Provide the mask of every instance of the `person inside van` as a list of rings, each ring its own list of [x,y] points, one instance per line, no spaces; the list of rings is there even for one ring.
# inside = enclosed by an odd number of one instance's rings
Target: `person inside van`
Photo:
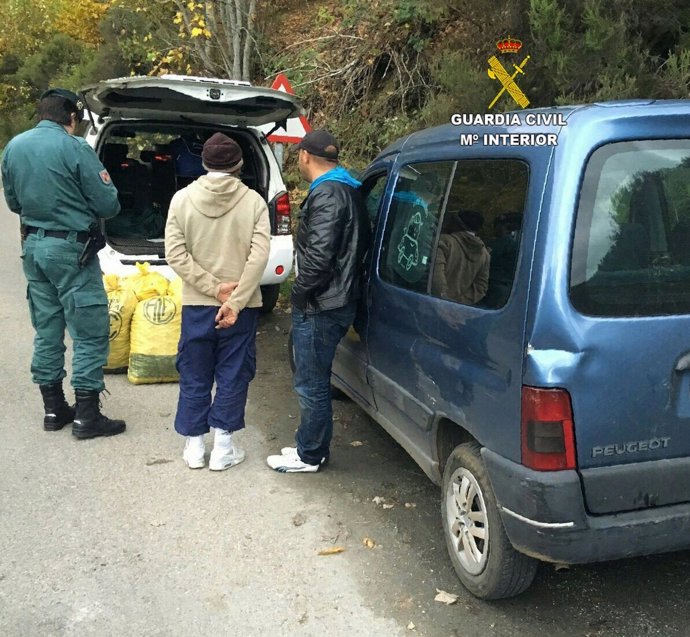
[[[432,282],[432,295],[470,305],[477,304],[487,294],[489,279],[490,255],[482,240],[477,234],[483,224],[483,216],[480,212],[472,210],[462,210],[458,212],[450,212],[447,221],[447,231],[440,236],[434,267]]]

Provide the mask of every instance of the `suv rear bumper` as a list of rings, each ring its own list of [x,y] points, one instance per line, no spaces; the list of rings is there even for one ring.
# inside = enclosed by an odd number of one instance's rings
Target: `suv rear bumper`
[[[106,245],[99,253],[100,266],[102,271],[107,274],[113,273],[124,276],[138,272],[133,262],[151,262],[155,271],[159,272],[168,278],[174,278],[176,275],[168,265],[163,265],[164,259],[156,255],[125,255],[113,249],[110,245]],[[287,279],[292,270],[293,262],[293,240],[291,235],[271,235],[269,259],[259,285],[272,285],[279,284]],[[275,270],[281,266],[283,270],[279,275]]]
[[[681,504],[608,515],[591,516],[585,508],[580,477],[576,471],[545,472],[533,471],[484,448],[482,455],[488,471],[506,532],[516,550],[544,561],[576,564],[634,557],[690,548],[690,504]]]
[[[272,235],[271,239],[269,259],[260,283],[262,285],[270,285],[279,284],[286,280],[292,270],[294,249],[292,235]],[[276,271],[282,269],[280,274]]]

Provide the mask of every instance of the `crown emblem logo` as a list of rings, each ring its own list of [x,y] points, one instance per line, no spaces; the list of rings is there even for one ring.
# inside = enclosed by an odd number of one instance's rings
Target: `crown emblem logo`
[[[497,48],[502,54],[507,53],[511,53],[516,54],[522,47],[522,43],[520,40],[512,38],[509,36],[505,38],[500,40],[496,44]]]

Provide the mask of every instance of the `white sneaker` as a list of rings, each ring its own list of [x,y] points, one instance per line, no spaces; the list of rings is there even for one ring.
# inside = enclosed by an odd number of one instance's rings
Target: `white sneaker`
[[[281,456],[287,456],[292,457],[300,460],[298,452],[296,447],[283,447],[281,450]],[[326,458],[322,458],[321,462],[322,466],[326,462]]]
[[[190,469],[199,469],[205,467],[205,450],[204,435],[198,436],[187,436],[183,453],[183,459]]]
[[[272,455],[267,458],[267,463],[269,467],[281,473],[304,472],[317,472],[321,466],[304,463],[299,457],[295,450],[295,454],[290,454]]]
[[[234,445],[232,441],[232,437],[231,433],[217,428],[215,430],[214,444],[209,461],[209,469],[213,471],[223,471],[242,462],[246,456],[245,451]]]

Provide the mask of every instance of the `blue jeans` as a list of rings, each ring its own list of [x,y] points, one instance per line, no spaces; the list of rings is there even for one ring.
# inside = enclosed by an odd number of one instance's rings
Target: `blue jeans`
[[[307,314],[293,306],[292,311],[293,339],[295,364],[294,385],[299,401],[301,413],[301,421],[295,437],[298,453],[302,461],[309,464],[319,464],[324,458],[328,458],[333,428],[331,393],[330,385],[332,364],[337,345],[353,322],[356,310],[356,303],[344,307],[312,314]]]
[[[240,312],[237,322],[229,328],[215,329],[215,318],[219,307],[185,305],[182,310],[182,329],[178,348],[177,367],[180,374],[179,397],[174,429],[183,436],[196,436],[208,433],[210,427],[236,432],[245,426],[244,416],[249,383],[254,377],[256,368],[255,341],[258,309],[246,308]],[[215,396],[211,397],[214,381],[216,386]]]

